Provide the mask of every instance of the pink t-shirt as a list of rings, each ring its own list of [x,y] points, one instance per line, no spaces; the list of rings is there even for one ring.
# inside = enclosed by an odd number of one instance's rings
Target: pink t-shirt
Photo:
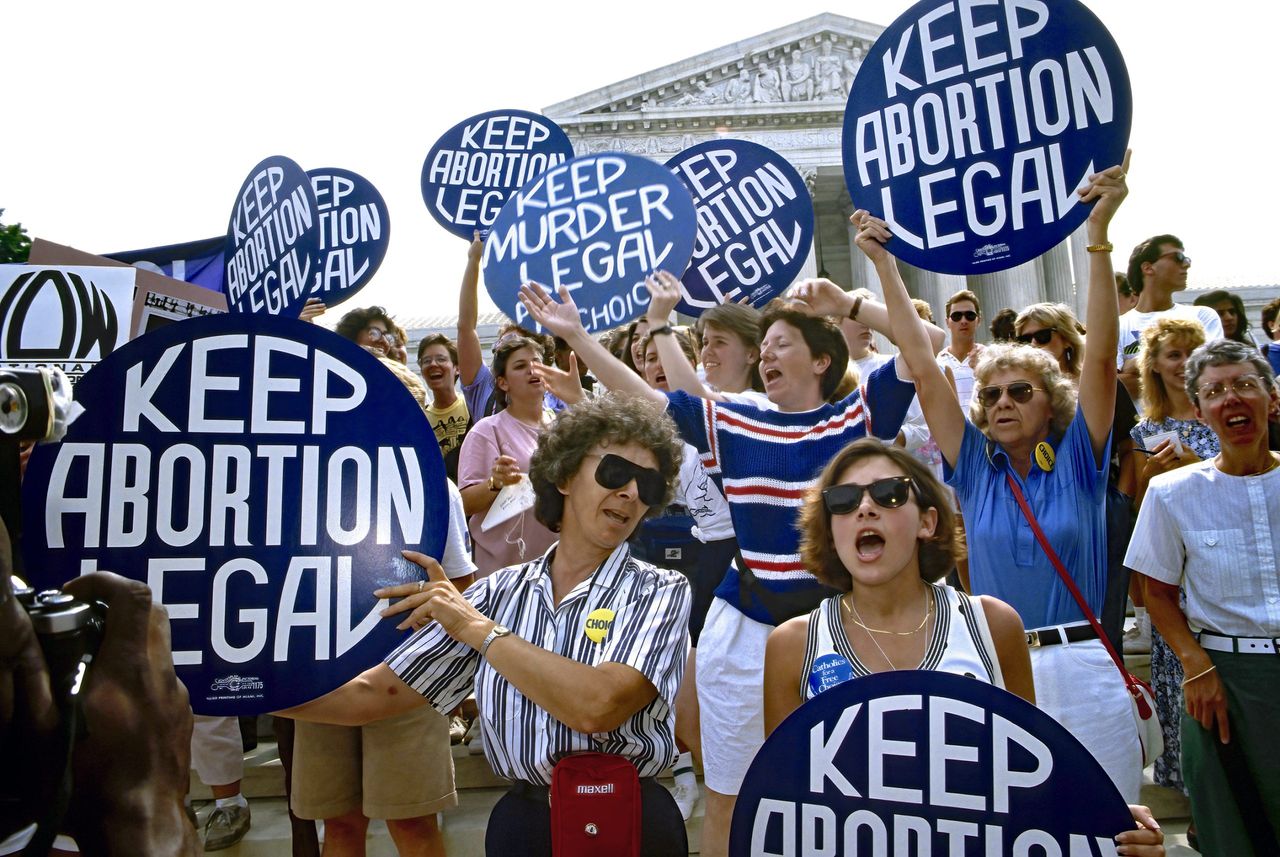
[[[487,482],[498,455],[508,455],[516,460],[521,471],[528,474],[530,460],[538,442],[540,430],[522,423],[505,410],[476,422],[464,438],[459,458],[458,483],[460,488]],[[487,512],[471,516],[468,522],[473,542],[478,577],[482,577],[502,568],[530,560],[542,554],[559,537],[538,523],[530,509],[484,532],[480,528]]]

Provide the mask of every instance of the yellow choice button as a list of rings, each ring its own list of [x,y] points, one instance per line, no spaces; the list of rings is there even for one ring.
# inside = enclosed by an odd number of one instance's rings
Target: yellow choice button
[[[603,642],[608,634],[615,617],[615,612],[606,608],[598,608],[590,613],[586,619],[584,629],[586,636],[594,642],[598,644]]]

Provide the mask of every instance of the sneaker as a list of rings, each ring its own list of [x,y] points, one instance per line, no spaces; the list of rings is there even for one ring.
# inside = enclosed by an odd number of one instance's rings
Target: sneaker
[[[474,755],[484,755],[485,751],[483,735],[480,729],[479,718],[471,722],[463,742],[467,744],[469,754]]]
[[[1151,650],[1151,629],[1149,617],[1144,616],[1137,620],[1133,626],[1123,634],[1123,654],[1128,655],[1149,654]]]
[[[692,815],[699,796],[699,790],[695,779],[691,781],[677,780],[671,789],[671,793],[680,810],[683,820],[688,821]]]
[[[462,743],[468,731],[469,726],[465,718],[456,715],[450,718],[449,729],[450,739],[451,745],[456,745]]]
[[[208,852],[229,848],[237,843],[243,838],[250,828],[250,809],[248,805],[234,805],[225,807],[215,807],[206,822],[204,833],[204,850]]]

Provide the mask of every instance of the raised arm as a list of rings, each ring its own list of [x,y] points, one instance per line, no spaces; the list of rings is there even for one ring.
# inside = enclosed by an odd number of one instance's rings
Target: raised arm
[[[695,396],[723,402],[723,396],[705,386],[673,337],[668,335],[659,335],[653,338],[666,376],[668,387],[672,390],[680,390]],[[650,333],[669,325],[672,312],[680,299],[680,281],[667,271],[660,271],[645,281],[650,293],[650,301],[647,313]]]
[[[665,406],[667,401],[664,394],[649,387],[643,379],[610,353],[593,337],[583,327],[578,309],[566,287],[559,287],[560,302],[551,297],[540,284],[530,282],[521,287],[520,299],[535,321],[543,328],[565,340],[607,389],[650,400]]]
[[[860,209],[850,218],[858,230],[855,243],[873,263],[883,290],[892,337],[915,380],[919,399],[927,424],[944,458],[952,467],[957,462],[965,427],[965,417],[951,385],[935,357],[940,348],[928,331],[929,325],[918,317],[899,271],[896,260],[884,246],[891,236],[887,223]]]
[[[1099,466],[1113,422],[1116,390],[1116,371],[1115,356],[1118,345],[1118,314],[1108,232],[1110,222],[1127,194],[1126,176],[1132,152],[1126,151],[1123,163],[1090,176],[1088,185],[1078,191],[1081,203],[1095,201],[1086,224],[1088,247],[1106,248],[1089,252],[1089,280],[1086,317],[1088,336],[1082,360],[1079,394],[1079,406],[1087,425],[1095,457]]]
[[[459,295],[459,311],[457,331],[458,366],[461,382],[464,386],[472,383],[483,364],[483,355],[477,331],[478,315],[478,287],[480,264],[483,248],[483,242],[477,230],[468,249],[467,263],[463,274]]]
[[[817,314],[836,316],[842,318],[848,317],[856,302],[857,306],[856,321],[866,325],[901,347],[893,331],[888,306],[871,297],[863,290],[846,292],[833,282],[825,278],[807,279],[788,291],[788,297],[807,305]],[[934,324],[920,320],[917,315],[917,319],[926,332],[929,345],[935,355],[944,347],[946,334]]]

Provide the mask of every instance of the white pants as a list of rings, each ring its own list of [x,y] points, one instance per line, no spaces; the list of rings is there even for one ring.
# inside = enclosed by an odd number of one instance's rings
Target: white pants
[[[750,763],[764,741],[763,669],[766,643],[773,626],[751,620],[722,598],[715,598],[708,612],[697,650],[696,688],[700,709],[702,756],[705,785],[714,791],[728,795],[737,795]]]
[[[194,725],[191,743],[192,764],[204,785],[228,785],[242,779],[244,767],[243,760],[243,745],[237,718],[194,715]]]
[[[1142,775],[1141,749],[1129,695],[1121,675],[1101,642],[1094,640],[1030,649],[1037,705],[1071,732],[1093,755],[1112,779],[1127,803],[1136,803],[1139,797]]]

